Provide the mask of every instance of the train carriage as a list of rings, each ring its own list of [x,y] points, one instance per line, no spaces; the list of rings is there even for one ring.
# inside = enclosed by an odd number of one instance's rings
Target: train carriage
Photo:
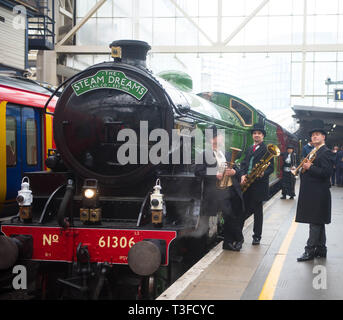
[[[18,212],[18,207],[16,204],[16,197],[19,190],[24,172],[40,171],[45,169],[45,165],[44,160],[47,156],[48,150],[54,148],[52,132],[52,117],[44,113],[44,106],[51,93],[51,92],[34,82],[27,79],[14,77],[0,76],[0,165],[0,216],[6,216]],[[49,106],[49,110],[53,112],[56,101],[56,97]]]

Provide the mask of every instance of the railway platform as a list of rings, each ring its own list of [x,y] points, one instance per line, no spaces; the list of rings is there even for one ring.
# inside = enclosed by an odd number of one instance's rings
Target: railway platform
[[[332,223],[326,226],[327,245],[328,251],[327,258],[316,258],[312,261],[302,262],[297,262],[297,258],[303,253],[308,236],[309,225],[294,222],[296,211],[297,200],[280,200],[281,192],[278,193],[264,205],[264,220],[261,244],[255,247],[252,243],[253,216],[245,221],[244,232],[245,241],[240,252],[227,251],[223,250],[221,242],[163,293],[156,300],[339,300],[343,299],[343,256],[342,252],[343,234],[343,188],[331,187],[332,201]],[[298,195],[299,181],[297,181],[296,191]]]

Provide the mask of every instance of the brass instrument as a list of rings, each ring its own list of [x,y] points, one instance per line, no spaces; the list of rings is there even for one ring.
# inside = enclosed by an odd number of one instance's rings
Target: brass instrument
[[[251,173],[246,176],[246,183],[241,186],[243,194],[246,190],[247,190],[252,183],[258,178],[261,177],[270,164],[270,160],[274,157],[278,157],[280,155],[280,151],[278,147],[277,146],[272,144],[268,144],[267,147],[267,151],[262,158],[259,163],[258,162],[252,170]]]
[[[223,176],[221,180],[217,180],[217,181],[216,185],[218,189],[225,189],[231,186],[232,186],[232,180],[230,176],[226,175],[225,174],[225,170],[228,168],[232,169],[233,167],[238,154],[238,153],[242,151],[241,149],[231,147],[232,154],[230,162],[226,162],[221,166],[219,171],[223,174]]]
[[[291,173],[295,176],[297,176],[298,175],[300,170],[304,168],[303,167],[304,163],[309,161],[310,162],[312,163],[315,159],[316,157],[316,153],[319,149],[320,148],[315,147],[302,161],[298,167],[294,170],[291,170]]]

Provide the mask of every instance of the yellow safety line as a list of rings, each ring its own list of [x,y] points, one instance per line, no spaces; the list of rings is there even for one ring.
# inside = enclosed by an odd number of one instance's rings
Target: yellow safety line
[[[293,220],[291,225],[285,238],[274,260],[273,264],[267,277],[262,290],[259,296],[258,300],[272,300],[274,296],[275,291],[285,259],[291,242],[293,238],[297,228],[298,224]]]
[[[0,159],[0,211],[2,210],[3,202],[4,202],[6,198],[7,186],[7,174],[6,153],[6,109],[7,101],[2,101],[0,104]]]

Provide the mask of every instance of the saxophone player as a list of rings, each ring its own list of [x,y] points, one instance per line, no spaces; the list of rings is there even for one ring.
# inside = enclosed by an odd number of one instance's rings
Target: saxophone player
[[[245,214],[245,218],[247,218],[252,214],[254,214],[253,240],[252,245],[259,245],[261,240],[263,221],[263,201],[267,201],[269,194],[269,176],[274,170],[274,161],[271,159],[271,164],[265,171],[262,177],[258,178],[252,183],[244,194]],[[251,131],[252,136],[254,143],[246,150],[245,157],[241,164],[242,175],[241,184],[244,185],[247,181],[246,176],[251,172],[254,167],[263,157],[267,151],[267,148],[264,142],[266,132],[262,126],[258,124],[255,124]],[[242,227],[243,228],[244,221],[243,220]]]
[[[204,183],[204,196],[206,215],[216,215],[218,210],[222,210],[224,221],[224,237],[223,250],[240,251],[244,240],[241,225],[242,223],[244,206],[242,192],[240,186],[240,177],[241,179],[240,169],[235,165],[231,168],[220,169],[224,168],[224,164],[228,162],[233,158],[231,152],[221,152],[224,148],[219,146],[223,143],[223,136],[218,133],[216,126],[208,128],[213,130],[212,146],[213,154],[215,160],[215,164],[210,164],[206,161],[205,152],[203,159],[204,159],[203,164],[197,164],[195,168],[195,175],[199,177],[205,178]],[[218,189],[218,181],[222,180],[225,175],[229,175],[232,185],[224,189]],[[215,175],[208,175],[207,168],[217,168],[218,170],[214,169]]]
[[[298,258],[297,261],[305,261],[312,260],[316,257],[326,257],[327,254],[325,228],[325,224],[331,223],[331,205],[330,178],[332,175],[335,156],[325,144],[326,132],[320,128],[315,128],[309,132],[313,144],[316,149],[314,160],[306,159],[303,164],[300,176],[300,188],[295,221],[301,223],[309,223],[309,236],[305,250],[301,257]]]

